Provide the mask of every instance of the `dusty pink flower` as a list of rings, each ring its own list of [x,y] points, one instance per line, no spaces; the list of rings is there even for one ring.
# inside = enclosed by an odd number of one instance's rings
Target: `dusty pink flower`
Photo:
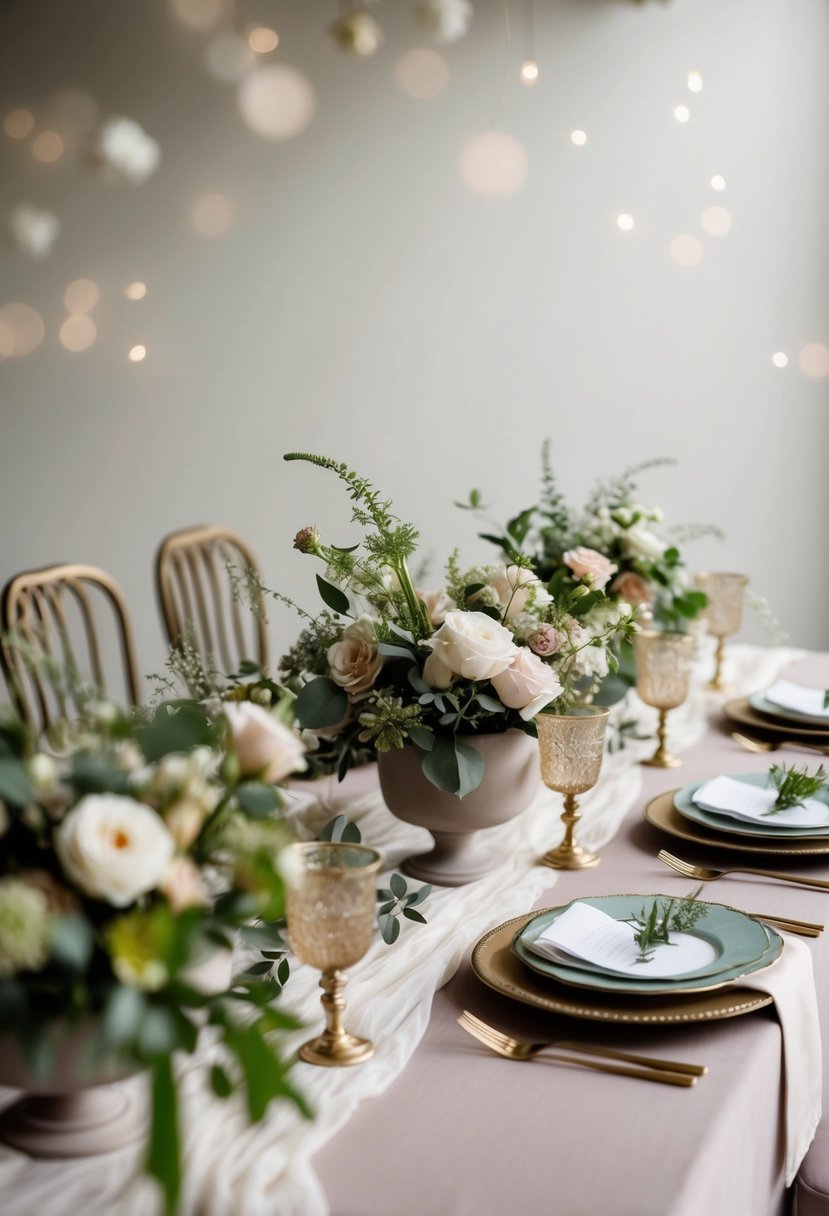
[[[557,630],[551,624],[541,624],[527,639],[528,645],[535,654],[544,657],[551,656],[559,650],[563,639]]]
[[[526,647],[519,647],[511,665],[506,669],[492,677],[493,686],[503,704],[510,708],[519,709],[521,718],[528,720],[561,694],[562,686],[553,669]]]
[[[188,907],[197,906],[206,906],[209,902],[209,896],[200,871],[191,859],[180,855],[173,858],[160,885],[160,889],[166,897],[173,911],[177,913]]]
[[[617,568],[609,559],[597,551],[583,546],[564,552],[563,560],[570,568],[575,577],[589,581],[594,588],[603,588]]]
[[[623,600],[633,605],[640,604],[650,604],[652,600],[651,590],[646,580],[633,571],[626,571],[618,575],[610,586],[609,591]]]
[[[418,595],[427,609],[431,624],[436,628],[442,624],[445,619],[446,613],[454,608],[454,603],[444,589],[428,591],[419,591]]]

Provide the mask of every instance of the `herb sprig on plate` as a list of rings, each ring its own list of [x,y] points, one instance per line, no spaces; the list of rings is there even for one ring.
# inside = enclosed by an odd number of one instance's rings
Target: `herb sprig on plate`
[[[689,932],[708,911],[708,904],[697,899],[702,888],[701,884],[689,895],[679,900],[672,898],[668,900],[655,899],[649,910],[644,905],[638,916],[631,917],[630,922],[636,930],[634,938],[639,950],[638,964],[652,961],[656,947],[662,944],[674,945],[670,941],[670,932]]]
[[[795,764],[790,767],[775,764],[770,767],[770,784],[777,789],[778,793],[775,803],[764,815],[772,815],[800,804],[810,797],[818,793],[826,781],[826,772],[822,763],[814,775],[810,775],[805,764],[801,770]]]

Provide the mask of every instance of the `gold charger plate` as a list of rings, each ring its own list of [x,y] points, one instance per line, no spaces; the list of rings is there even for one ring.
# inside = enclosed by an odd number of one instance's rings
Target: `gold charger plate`
[[[829,839],[825,835],[818,837],[781,838],[772,842],[760,844],[755,837],[738,836],[701,827],[683,817],[675,808],[673,800],[677,790],[670,790],[651,800],[646,806],[643,813],[647,822],[671,835],[696,844],[743,853],[782,856],[824,855],[829,854]]]
[[[748,1013],[771,1004],[773,999],[767,994],[736,986],[672,996],[633,997],[595,992],[575,992],[526,968],[512,952],[511,945],[514,935],[539,913],[532,911],[515,918],[487,932],[473,948],[471,963],[475,974],[492,989],[525,1004],[563,1015],[602,1022],[637,1024],[683,1024],[723,1019]]]
[[[747,698],[743,697],[726,702],[722,709],[725,716],[735,723],[772,734],[783,735],[789,738],[801,739],[829,745],[829,729],[805,726],[800,725],[790,719],[772,718],[759,712],[749,705]]]

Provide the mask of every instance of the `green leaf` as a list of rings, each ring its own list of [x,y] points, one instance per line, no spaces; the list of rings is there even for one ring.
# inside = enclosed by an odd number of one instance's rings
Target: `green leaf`
[[[493,606],[484,605],[476,607],[476,611],[480,612],[494,620],[500,622],[501,620],[501,611]]]
[[[406,902],[408,907],[414,907],[426,901],[432,891],[432,884],[424,884],[418,891],[408,896]]]
[[[260,923],[255,925],[243,926],[239,930],[241,940],[246,946],[264,951],[266,950],[283,952],[285,948],[284,942],[277,926]]]
[[[346,716],[348,709],[348,698],[345,692],[326,677],[318,677],[308,682],[300,691],[295,702],[295,711],[299,725],[304,729],[320,729],[339,725]]]
[[[279,983],[284,987],[290,977],[290,964],[288,958],[283,958],[279,964],[277,970],[277,978]]]
[[[219,1098],[223,1099],[229,1096],[233,1090],[233,1085],[225,1069],[218,1064],[214,1064],[211,1069],[211,1086],[214,1092]]]
[[[391,657],[403,658],[411,661],[413,657],[412,651],[401,646],[397,646],[389,643],[379,643],[377,650],[382,656]]]
[[[260,664],[255,661],[247,659],[242,659],[239,664],[239,674],[243,676],[258,674],[261,671]]]
[[[115,768],[100,757],[87,752],[78,752],[73,759],[73,781],[78,792],[82,794],[106,792],[125,793],[129,791],[128,774]]]
[[[201,706],[190,702],[182,702],[177,704],[162,704],[157,710],[151,721],[136,728],[136,737],[148,761],[154,762],[171,753],[186,752],[198,746],[212,746],[218,738],[219,728],[212,724]]]
[[[480,706],[485,710],[492,713],[506,713],[506,707],[498,700],[486,694],[478,693],[475,698]]]
[[[51,953],[57,962],[78,973],[85,971],[90,961],[94,946],[93,929],[88,920],[78,913],[58,917],[52,922],[50,938]]]
[[[255,782],[247,782],[237,787],[236,794],[241,809],[252,819],[260,819],[264,818],[276,809],[279,804],[279,798],[276,790],[273,786]]]
[[[176,1025],[171,1010],[163,1006],[153,1005],[147,1009],[139,1030],[138,1041],[139,1050],[145,1059],[154,1060],[169,1054],[179,1045]]]
[[[110,991],[104,1011],[103,1028],[103,1036],[108,1046],[114,1049],[122,1047],[132,1042],[138,1033],[146,1007],[146,1001],[142,992],[134,987],[123,985],[119,985]]]
[[[348,821],[345,815],[338,815],[326,824],[318,836],[319,841],[329,841],[333,843],[341,842],[353,844],[360,844],[362,839],[359,827],[354,823]]]
[[[575,617],[582,617],[593,607],[600,601],[605,598],[603,590],[593,590],[584,595],[577,598],[569,605],[569,612]]]
[[[339,588],[329,582],[317,573],[316,580],[321,597],[326,605],[336,613],[345,615],[349,613],[350,604],[347,595]]]
[[[25,807],[34,797],[34,791],[27,772],[23,764],[18,759],[3,757],[0,761],[0,799],[15,807]]]
[[[436,735],[433,749],[424,756],[422,766],[424,774],[438,788],[454,793],[460,798],[478,787],[483,777],[484,763],[482,756],[476,749],[454,738],[449,739]]]
[[[171,1059],[168,1055],[157,1058],[154,1062],[152,1072],[152,1096],[151,1119],[146,1167],[148,1173],[160,1183],[164,1197],[166,1213],[170,1216],[175,1212],[181,1187],[181,1166],[178,1121],[178,1108],[177,1093],[172,1071]]]
[[[431,751],[434,744],[435,737],[433,733],[424,727],[416,726],[407,727],[407,734],[411,741],[420,749],[426,751]]]
[[[410,920],[424,924],[428,923],[423,915],[411,907],[407,907],[403,909],[403,916]]]
[[[400,932],[400,925],[398,919],[389,915],[381,914],[378,919],[381,934],[385,943],[389,945],[393,944],[399,936]]]
[[[405,878],[398,873],[393,873],[390,878],[390,888],[393,895],[398,899],[403,898],[407,891],[407,884]]]

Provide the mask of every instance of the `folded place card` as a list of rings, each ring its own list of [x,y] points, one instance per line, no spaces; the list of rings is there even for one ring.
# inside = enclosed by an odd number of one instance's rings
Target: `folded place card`
[[[706,966],[717,957],[716,948],[706,939],[685,933],[670,933],[670,943],[657,945],[649,962],[641,962],[639,948],[634,939],[635,927],[624,921],[620,921],[589,905],[576,902],[569,907],[534,940],[525,940],[526,947],[540,956],[557,963],[574,967],[584,966],[644,980],[679,976]],[[643,895],[643,906],[652,903],[652,898]]]
[[[763,694],[765,699],[782,708],[814,718],[825,718],[829,724],[829,707],[824,708],[825,689],[805,687],[789,681],[781,680],[768,687]]]
[[[706,782],[697,789],[691,797],[694,804],[711,813],[769,827],[823,828],[829,825],[829,805],[816,798],[808,798],[801,804],[771,814],[777,795],[777,788],[756,786],[727,776],[719,776]]]

